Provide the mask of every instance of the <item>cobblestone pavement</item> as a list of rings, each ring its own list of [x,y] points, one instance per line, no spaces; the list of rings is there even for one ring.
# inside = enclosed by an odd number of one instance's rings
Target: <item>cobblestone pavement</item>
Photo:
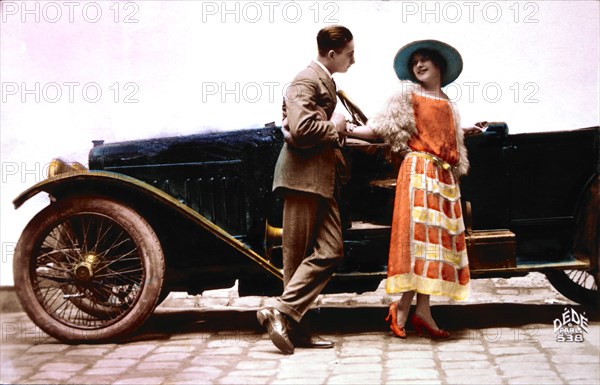
[[[82,345],[63,344],[46,335],[31,323],[23,312],[6,312],[1,314],[2,332],[0,379],[1,383],[122,384],[346,384],[469,384],[599,384],[600,318],[596,309],[587,309],[567,300],[551,288],[543,275],[531,274],[519,278],[474,280],[472,297],[466,302],[434,301],[432,311],[439,324],[451,332],[451,338],[441,342],[419,337],[409,327],[407,340],[394,339],[383,320],[391,297],[380,288],[371,293],[322,295],[310,314],[315,332],[338,342],[333,350],[298,349],[289,357],[278,352],[256,321],[255,310],[272,300],[264,297],[238,297],[235,288],[205,292],[203,296],[189,296],[183,293],[172,293],[140,330],[119,343]],[[566,308],[588,318],[588,330],[582,342],[558,342],[554,329],[555,320],[560,319]]]

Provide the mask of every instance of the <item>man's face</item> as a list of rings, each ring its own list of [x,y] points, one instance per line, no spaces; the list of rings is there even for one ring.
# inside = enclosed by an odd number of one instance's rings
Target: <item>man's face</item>
[[[354,56],[354,41],[352,40],[346,44],[346,45],[339,53],[334,51],[330,51],[332,54],[333,72],[345,73],[349,69],[351,65],[355,63]]]

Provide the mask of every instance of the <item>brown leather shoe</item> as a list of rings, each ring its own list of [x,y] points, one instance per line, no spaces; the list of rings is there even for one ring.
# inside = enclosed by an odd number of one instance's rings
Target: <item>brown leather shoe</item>
[[[294,346],[289,338],[287,321],[284,314],[273,308],[266,308],[264,309],[260,309],[257,313],[257,318],[260,324],[266,327],[270,338],[274,345],[285,354],[294,354]]]
[[[319,336],[312,334],[306,326],[307,325],[300,325],[296,323],[292,323],[289,333],[290,340],[291,340],[295,347],[302,348],[333,348],[336,344],[332,341],[326,340]]]
[[[333,348],[336,344],[332,341],[326,340],[319,336],[306,334],[299,337],[292,334],[292,341],[295,347],[302,348],[321,348],[319,349]]]

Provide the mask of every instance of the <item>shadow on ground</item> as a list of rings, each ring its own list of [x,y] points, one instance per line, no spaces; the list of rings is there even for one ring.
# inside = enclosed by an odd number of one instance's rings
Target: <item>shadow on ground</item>
[[[554,320],[561,317],[566,305],[504,304],[478,304],[476,305],[448,305],[432,307],[432,313],[440,326],[450,331],[470,329],[503,328],[517,328],[533,324],[543,324],[552,325]],[[122,342],[167,338],[178,334],[203,333],[252,332],[263,333],[264,329],[257,323],[255,311],[238,311],[234,310],[210,311],[190,309],[158,309],[137,332],[127,338]],[[388,327],[384,320],[388,308],[380,307],[364,307],[362,308],[324,308],[312,310],[308,315],[312,328],[316,332],[326,334],[339,334],[369,332],[388,332]],[[572,306],[577,312],[586,316],[590,323],[600,321],[600,311],[580,306]],[[411,331],[410,325],[406,328]]]

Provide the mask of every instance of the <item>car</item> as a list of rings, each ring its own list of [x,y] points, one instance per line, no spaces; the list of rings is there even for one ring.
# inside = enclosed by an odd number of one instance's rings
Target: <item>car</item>
[[[172,290],[198,294],[206,290],[231,287],[238,281],[239,295],[276,295],[282,291],[282,200],[272,192],[273,170],[284,139],[280,128],[273,123],[257,129],[245,129],[111,143],[96,141],[89,152],[89,166],[53,159],[48,178],[25,190],[13,201],[16,208],[38,193],[47,193],[51,203],[34,216],[22,232],[15,251],[13,268],[16,292],[25,311],[37,326],[56,339],[71,343],[115,341],[137,330]],[[460,181],[472,278],[522,276],[535,271],[545,273],[553,286],[568,298],[583,304],[598,305],[600,242],[600,126],[557,132],[509,134],[507,123],[494,122],[483,133],[465,138],[471,165],[470,173]],[[402,158],[383,143],[348,139],[343,150],[347,165],[343,174],[340,206],[344,231],[345,257],[323,292],[373,292],[386,277],[391,219],[397,171]],[[365,123],[366,117],[342,91],[339,96],[356,123]]]

